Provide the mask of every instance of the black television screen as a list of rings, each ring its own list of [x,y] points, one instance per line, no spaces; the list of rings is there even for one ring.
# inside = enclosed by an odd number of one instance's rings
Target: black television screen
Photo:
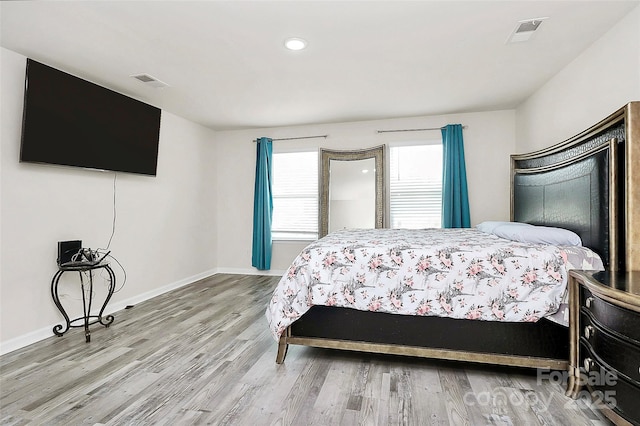
[[[135,173],[156,176],[157,165],[161,110],[157,108],[35,61],[27,58],[25,96],[20,161],[52,164]]]

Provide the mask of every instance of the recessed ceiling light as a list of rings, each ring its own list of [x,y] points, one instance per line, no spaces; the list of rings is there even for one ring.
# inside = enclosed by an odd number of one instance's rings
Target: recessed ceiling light
[[[285,45],[288,49],[296,51],[304,49],[306,47],[307,43],[304,39],[298,38],[290,38],[286,40],[285,41]]]

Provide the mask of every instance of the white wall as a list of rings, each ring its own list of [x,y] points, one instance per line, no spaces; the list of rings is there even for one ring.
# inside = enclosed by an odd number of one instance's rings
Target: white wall
[[[510,165],[509,155],[515,151],[515,110],[501,111],[333,124],[221,132],[217,132],[219,197],[217,216],[219,221],[218,246],[219,265],[225,270],[231,272],[257,272],[251,266],[251,258],[254,172],[255,162],[255,144],[251,141],[261,136],[276,138],[329,134],[328,139],[304,139],[292,141],[274,141],[274,150],[306,147],[340,149],[365,148],[402,141],[411,141],[419,139],[440,140],[440,131],[390,133],[378,134],[375,130],[440,127],[446,124],[459,123],[465,125],[464,134],[472,225],[484,220],[509,220],[510,195],[509,191]],[[271,274],[281,274],[306,244],[293,242],[274,242]]]
[[[1,301],[0,334],[3,353],[51,335],[51,327],[62,319],[50,297],[50,282],[56,270],[57,240],[82,239],[85,245],[94,248],[107,246],[112,229],[113,193],[114,173],[93,171],[76,168],[20,163],[19,154],[26,58],[2,47],[1,54],[0,155],[1,166],[0,293]],[[113,311],[209,274],[217,265],[217,236],[216,203],[218,183],[215,163],[217,157],[213,131],[163,111],[161,122],[159,157],[157,177],[118,173],[116,183],[117,224],[110,250],[126,269],[127,279],[125,286],[115,294],[109,306]],[[63,302],[76,306],[80,297],[79,282],[66,274],[62,283]],[[103,280],[98,276],[98,290],[104,289]],[[115,267],[121,285],[122,273]]]
[[[572,137],[614,112],[629,102],[640,100],[640,5],[617,24],[516,109],[517,152],[522,153],[544,148]]]

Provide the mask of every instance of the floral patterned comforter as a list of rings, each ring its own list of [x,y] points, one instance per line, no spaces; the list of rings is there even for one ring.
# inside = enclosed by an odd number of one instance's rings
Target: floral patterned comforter
[[[272,334],[277,340],[285,329],[315,304],[408,315],[431,315],[465,319],[514,322],[535,321],[557,311],[565,293],[569,269],[602,269],[601,259],[588,248],[519,243],[473,229],[374,229],[370,230],[343,230],[332,233],[308,245],[296,258],[275,289],[266,314]]]

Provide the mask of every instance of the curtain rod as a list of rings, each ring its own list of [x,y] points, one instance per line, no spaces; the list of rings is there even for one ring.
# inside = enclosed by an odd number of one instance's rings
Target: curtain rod
[[[273,141],[292,140],[302,139],[321,138],[326,138],[330,135],[326,134],[324,135],[306,136],[300,137],[280,138],[275,138],[271,140]],[[257,139],[255,139],[251,142],[257,142]]]
[[[413,129],[404,129],[384,130],[377,130],[377,133],[381,133],[400,132],[423,131],[427,131],[440,130],[446,126],[442,126],[444,127],[425,128]],[[462,126],[463,129],[468,127],[466,126]]]

